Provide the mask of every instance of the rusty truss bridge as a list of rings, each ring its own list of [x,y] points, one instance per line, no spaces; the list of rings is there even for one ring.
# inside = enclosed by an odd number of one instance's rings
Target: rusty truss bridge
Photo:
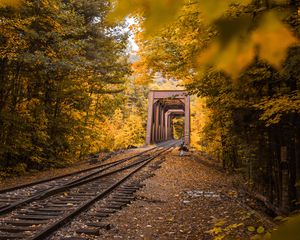
[[[156,143],[173,139],[173,118],[180,116],[184,116],[184,129],[183,138],[185,143],[189,146],[190,140],[190,97],[186,91],[180,90],[169,91],[171,90],[153,90],[149,92],[148,101],[148,110],[147,127],[146,144]]]

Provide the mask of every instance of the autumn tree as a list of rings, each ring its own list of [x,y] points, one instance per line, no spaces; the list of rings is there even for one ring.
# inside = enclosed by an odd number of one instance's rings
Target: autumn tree
[[[33,168],[62,165],[71,160],[85,155],[93,150],[95,131],[103,131],[95,126],[100,121],[104,121],[104,116],[114,115],[114,110],[119,106],[122,97],[120,93],[124,88],[126,76],[129,72],[126,53],[126,35],[120,24],[113,26],[107,22],[105,17],[112,7],[108,1],[86,1],[82,0],[70,1],[32,1],[23,1],[21,6],[14,8],[5,5],[1,7],[1,29],[0,33],[1,55],[1,77],[0,90],[1,94],[0,113],[0,163],[6,169],[18,165],[20,169]]]

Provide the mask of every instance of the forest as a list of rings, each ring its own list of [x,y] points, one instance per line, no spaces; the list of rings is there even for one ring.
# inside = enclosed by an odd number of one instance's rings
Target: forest
[[[28,171],[62,167],[83,159],[91,154],[144,145],[146,123],[147,97],[150,89],[187,89],[192,97],[192,130],[191,141],[192,147],[204,153],[219,164],[229,173],[240,174],[245,180],[244,187],[262,201],[276,214],[284,214],[300,209],[300,51],[299,45],[300,25],[300,4],[298,0],[206,0],[202,1],[180,0],[115,1],[103,0],[32,0],[16,1],[1,0],[0,8],[0,178],[23,174]],[[138,45],[138,50],[132,50],[132,40]]]
[[[89,154],[101,151],[107,151],[142,143],[144,134],[143,123],[144,116],[139,114],[144,107],[144,97],[147,96],[146,87],[133,85],[129,76],[131,71],[127,50],[127,42],[128,34],[125,30],[125,23],[111,25],[105,20],[110,8],[109,1],[71,1],[67,3],[63,1],[27,1],[19,8],[1,8],[1,81],[0,126],[1,130],[0,145],[1,175],[18,174],[31,169],[40,169],[61,166],[76,161]]]

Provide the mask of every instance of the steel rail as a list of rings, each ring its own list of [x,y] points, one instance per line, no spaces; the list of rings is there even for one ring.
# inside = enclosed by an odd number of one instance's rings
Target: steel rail
[[[124,159],[112,166],[109,166],[87,176],[83,176],[83,177],[70,182],[68,182],[60,186],[50,188],[36,194],[25,199],[20,200],[13,203],[8,206],[1,209],[0,212],[0,216],[4,214],[6,214],[26,204],[39,200],[41,200],[67,190],[87,183],[106,177],[127,169],[135,166],[147,160],[148,158],[135,162],[123,167],[94,177],[93,176],[120,164],[129,160],[130,159],[131,159],[135,157],[130,157],[129,159],[124,160]],[[157,148],[153,148],[150,150],[161,148],[159,147],[155,147]],[[134,156],[137,157],[142,155],[144,154],[138,154],[138,156]],[[151,150],[147,151],[148,152]]]
[[[103,167],[125,160],[129,160],[136,157],[140,156],[150,151],[160,147],[161,146],[157,146],[146,150],[142,152],[129,157],[124,158],[111,163],[102,164],[91,167],[85,169],[72,172],[67,174],[61,175],[55,177],[43,179],[35,181],[29,183],[23,184],[8,188],[0,189],[0,194],[6,193],[21,189],[37,185],[43,183],[49,182],[63,178],[76,175],[76,174],[80,174],[86,172],[99,168]]]
[[[144,160],[142,164],[124,177],[115,183],[113,184],[93,198],[87,202],[78,207],[78,208],[67,214],[65,216],[49,226],[34,236],[29,239],[32,240],[41,240],[45,239],[51,235],[55,231],[71,221],[74,218],[81,213],[86,210],[92,205],[96,202],[105,197],[124,182],[133,175],[144,167],[154,159],[156,158],[165,152],[171,149],[174,146],[169,146],[168,148],[155,155]]]

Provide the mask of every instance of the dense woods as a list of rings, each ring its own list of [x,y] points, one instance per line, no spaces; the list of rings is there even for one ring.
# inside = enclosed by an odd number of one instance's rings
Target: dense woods
[[[0,7],[0,45],[0,170],[3,176],[16,173],[21,173],[27,170],[61,166],[73,161],[77,161],[88,154],[122,148],[143,142],[143,128],[142,117],[138,113],[142,106],[144,90],[138,87],[127,88],[126,84],[130,84],[128,77],[130,73],[127,50],[127,34],[124,23],[113,26],[106,21],[106,16],[111,8],[109,1],[50,1],[46,0],[38,1],[24,1],[21,8]],[[133,111],[137,115],[126,116],[127,111]],[[116,140],[112,131],[120,131]],[[124,118],[129,119],[123,126]]]

